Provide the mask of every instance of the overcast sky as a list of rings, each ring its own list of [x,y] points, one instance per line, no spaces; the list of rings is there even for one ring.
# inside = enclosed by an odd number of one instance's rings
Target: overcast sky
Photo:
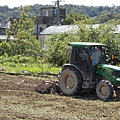
[[[93,6],[100,6],[100,5],[104,6],[108,5],[106,6],[114,6],[112,5],[119,6],[120,4],[120,0],[60,0],[65,2],[61,2],[61,6],[63,4],[73,4],[78,5]],[[45,5],[49,4],[48,5],[52,4],[51,5],[55,4],[52,2],[57,0],[1,0],[0,5],[1,6],[7,5],[9,7],[14,8],[12,7],[17,7],[23,5],[21,6],[29,5],[40,4]]]

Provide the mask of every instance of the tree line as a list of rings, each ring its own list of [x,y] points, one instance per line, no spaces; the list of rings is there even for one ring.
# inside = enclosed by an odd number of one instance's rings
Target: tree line
[[[66,15],[72,12],[73,13],[75,13],[85,15],[93,19],[98,23],[103,23],[108,21],[112,19],[116,20],[120,19],[120,6],[111,6],[113,7],[105,6],[92,6],[76,5],[68,4],[64,4],[62,7],[66,9]],[[0,22],[1,24],[5,24],[7,19],[12,18],[17,18],[21,16],[19,14],[18,7],[13,7],[15,8],[10,8],[7,6],[0,6]],[[53,5],[46,5],[34,4],[36,5],[32,5],[28,6],[30,7],[30,12],[32,15],[39,16],[40,8],[45,7],[49,7]],[[22,6],[19,7],[20,8],[22,8]]]

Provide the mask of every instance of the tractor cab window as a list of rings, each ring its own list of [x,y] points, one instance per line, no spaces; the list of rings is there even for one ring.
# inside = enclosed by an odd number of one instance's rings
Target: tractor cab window
[[[80,67],[84,69],[87,68],[84,66],[87,66],[87,63],[89,59],[89,54],[88,56],[89,53],[87,49],[85,48],[77,47],[73,47],[72,50],[70,62],[70,64],[75,64],[75,65]]]
[[[105,50],[101,48],[102,49],[98,48],[94,48],[93,50],[92,48],[92,66],[94,66],[98,64],[104,64],[105,62]]]
[[[80,58],[83,60],[87,60],[88,58],[88,54],[87,49],[80,49],[79,54]]]

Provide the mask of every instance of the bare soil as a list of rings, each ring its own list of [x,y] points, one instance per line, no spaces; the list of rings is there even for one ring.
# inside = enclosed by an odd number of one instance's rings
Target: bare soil
[[[35,77],[29,76],[23,76],[21,75],[17,76],[5,74],[1,73],[3,74],[0,74],[0,120],[120,120],[120,99],[115,97],[114,98],[107,102],[106,102],[99,100],[95,94],[83,94],[80,96],[75,97],[73,96],[70,97],[57,94],[53,95],[49,94],[41,94],[37,92],[34,90],[35,88],[41,80],[45,79],[49,80],[46,78]]]

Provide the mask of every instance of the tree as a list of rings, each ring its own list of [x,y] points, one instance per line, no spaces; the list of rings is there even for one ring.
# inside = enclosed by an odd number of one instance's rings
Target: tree
[[[89,23],[89,22],[94,20],[91,19],[87,16],[83,14],[76,13],[70,12],[72,13],[67,14],[66,20],[66,24],[75,24],[75,23],[80,21],[84,21],[84,23]]]
[[[43,54],[44,57],[43,57],[45,61],[50,63],[55,66],[62,66],[65,61],[65,63],[68,62],[69,55],[68,52],[69,52],[68,45],[69,38],[67,38],[68,36],[67,34],[63,34],[59,35],[56,34],[54,35],[46,42],[47,46],[47,48],[44,52],[44,56]]]
[[[36,56],[36,58],[39,53],[39,44],[34,35],[33,36],[34,26],[34,18],[36,17],[32,16],[31,17],[30,11],[29,13],[30,8],[26,6],[27,7],[23,7],[19,9],[20,13],[20,18],[18,19],[14,19],[13,24],[11,24],[10,29],[7,30],[7,34],[8,36],[7,42],[4,42],[1,44],[2,50],[3,51],[2,54],[5,54],[5,51],[9,56],[14,55],[21,55],[32,56]],[[16,40],[17,41],[13,42],[9,40],[10,35],[11,35],[13,34],[16,39]],[[7,49],[6,45],[8,46],[8,44],[10,49]]]
[[[14,19],[13,23],[12,23],[9,31],[8,34],[11,34],[12,33],[16,39],[17,38],[19,40],[25,39],[29,39],[29,37],[33,34],[34,26],[34,18],[36,17],[32,16],[31,17],[30,11],[29,13],[30,8],[26,6],[26,7],[19,8],[20,15],[19,19]]]

